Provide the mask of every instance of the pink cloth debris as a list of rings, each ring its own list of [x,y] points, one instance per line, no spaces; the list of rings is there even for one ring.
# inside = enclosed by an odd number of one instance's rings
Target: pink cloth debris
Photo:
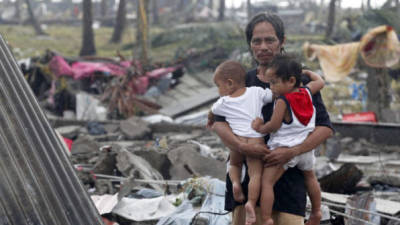
[[[153,79],[157,79],[162,77],[166,75],[171,72],[173,72],[178,68],[180,67],[176,66],[174,67],[168,67],[156,69],[146,73],[146,76]]]
[[[49,63],[49,67],[52,72],[57,76],[70,76],[76,79],[80,79],[92,76],[95,72],[99,72],[107,74],[113,76],[121,76],[127,74],[127,68],[131,66],[132,63],[128,61],[124,61],[119,64],[120,65],[116,64],[107,62],[76,62],[69,65],[65,60],[65,59],[60,56],[56,55],[51,60]]]
[[[139,94],[143,94],[147,91],[149,84],[149,78],[144,76],[140,77],[139,77],[132,82],[131,85],[131,86],[135,93]]]
[[[49,63],[49,67],[53,74],[54,74],[59,77],[60,76],[73,76],[73,72],[71,66],[60,56],[56,55],[51,59]]]
[[[110,63],[89,62],[76,62],[72,64],[72,69],[74,73],[74,79],[81,79],[83,78],[92,76],[95,72],[100,72],[111,75],[120,76],[121,76],[126,74],[126,68]]]

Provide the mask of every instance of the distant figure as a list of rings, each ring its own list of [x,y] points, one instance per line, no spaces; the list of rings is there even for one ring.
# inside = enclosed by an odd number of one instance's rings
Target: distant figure
[[[78,18],[80,11],[78,6],[76,5],[74,5],[73,12],[73,16],[76,18]]]

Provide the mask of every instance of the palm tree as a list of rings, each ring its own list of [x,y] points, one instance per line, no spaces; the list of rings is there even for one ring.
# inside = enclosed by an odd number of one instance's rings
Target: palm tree
[[[159,24],[159,20],[158,7],[158,0],[152,0],[153,6],[152,4],[153,23],[155,24]]]
[[[330,0],[329,8],[329,12],[327,22],[327,26],[325,36],[326,39],[329,39],[331,37],[333,30],[335,22],[335,6],[336,0]]]
[[[219,3],[219,12],[218,21],[223,21],[225,16],[225,0],[220,0]]]
[[[82,46],[80,52],[80,56],[93,55],[97,54],[96,53],[95,42],[94,38],[94,34],[92,26],[93,20],[92,5],[92,1],[90,0],[83,0],[82,5],[83,3],[83,16],[82,37]]]
[[[34,28],[36,34],[39,35],[47,35],[42,29],[33,12],[32,6],[31,5],[30,0],[25,0],[25,2],[27,6],[28,14],[29,14],[30,20]]]
[[[19,24],[21,20],[21,15],[20,4],[20,0],[15,0],[14,4],[15,10],[15,17],[18,21]]]
[[[107,0],[101,0],[101,6],[100,4],[101,11],[100,9],[101,13],[100,11],[102,17],[105,17],[107,13]]]
[[[113,33],[112,37],[110,41],[112,43],[120,43],[122,39],[122,35],[126,24],[126,0],[120,0],[115,24]]]

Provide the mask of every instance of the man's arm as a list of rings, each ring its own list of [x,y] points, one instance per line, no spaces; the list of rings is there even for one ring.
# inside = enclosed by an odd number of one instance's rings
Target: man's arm
[[[232,131],[228,124],[225,122],[220,122],[216,121],[212,126],[212,128],[217,134],[220,138],[224,145],[228,147],[230,150],[237,151],[247,156],[256,157],[261,157],[271,152],[269,150],[265,145],[254,145],[242,142]]]
[[[294,157],[303,153],[310,151],[315,148],[321,144],[327,139],[333,135],[333,131],[330,127],[324,126],[316,126],[315,130],[300,144],[296,146],[290,148],[284,147],[277,148],[269,154],[263,157],[266,162],[265,166],[272,166],[284,164]]]

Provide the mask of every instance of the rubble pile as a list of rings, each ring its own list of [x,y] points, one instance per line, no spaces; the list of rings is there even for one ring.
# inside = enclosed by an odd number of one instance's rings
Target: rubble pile
[[[217,182],[222,196],[224,192],[224,182],[228,152],[219,140],[216,135],[202,127],[167,123],[160,123],[150,124],[137,117],[132,117],[126,120],[115,121],[89,122],[85,125],[75,125],[61,126],[54,128],[60,135],[73,141],[69,154],[77,173],[87,190],[94,198],[95,202],[103,200],[109,202],[115,201],[111,218],[121,224],[130,224],[122,222],[126,220],[135,221],[142,221],[143,217],[123,214],[127,209],[122,208],[139,204],[135,198],[149,199],[160,198],[158,204],[164,204],[170,210],[155,208],[152,210],[159,212],[152,215],[148,208],[143,209],[139,212],[151,215],[145,219],[155,222],[175,211],[175,205],[188,204],[183,201],[189,201],[199,208],[204,203],[205,199],[209,198],[207,188],[208,182]],[[96,124],[97,129],[105,132],[90,132],[89,126],[93,126]],[[117,200],[104,200],[103,196],[115,196],[119,196]],[[150,206],[154,203],[142,203]],[[223,206],[223,198],[219,200]],[[128,211],[132,214],[132,207]],[[127,206],[119,206],[123,203]],[[192,213],[198,212],[194,209]]]
[[[174,122],[163,122],[149,123],[138,117],[132,117],[126,120],[79,123],[66,126],[55,126],[57,131],[63,136],[73,140],[70,152],[70,158],[75,167],[79,177],[92,197],[102,216],[120,224],[181,224],[189,224],[192,220],[199,224],[230,224],[230,215],[223,211],[226,169],[228,150],[214,133],[205,129],[203,125],[187,125]],[[392,216],[388,219],[381,216],[378,224],[388,224],[400,209],[400,200],[398,196],[400,189],[398,173],[400,158],[399,149],[395,146],[376,145],[366,140],[356,140],[350,137],[342,137],[338,134],[318,148],[316,170],[323,193],[323,224],[331,223],[335,220],[348,220],[350,195],[365,198],[363,193],[373,193],[372,202],[378,206],[374,208],[365,205],[364,209],[384,216]],[[218,207],[214,206],[210,208],[208,198],[220,198]],[[213,214],[198,214],[204,207],[208,208]],[[222,192],[218,196],[209,189],[216,188]],[[89,127],[95,127],[103,132],[90,132]],[[385,204],[391,204],[394,208],[388,210]],[[112,203],[108,210],[104,211],[103,207]],[[217,219],[225,222],[215,223]],[[375,219],[371,217],[368,221]]]
[[[122,119],[135,115],[156,113],[162,107],[145,97],[158,96],[177,85],[184,74],[183,65],[176,63],[161,65],[156,64],[143,67],[138,60],[126,60],[120,55],[118,60],[110,58],[91,57],[77,58],[67,58],[49,50],[42,56],[37,58],[30,58],[19,62],[22,71],[34,93],[45,109],[57,116],[87,120]]]

